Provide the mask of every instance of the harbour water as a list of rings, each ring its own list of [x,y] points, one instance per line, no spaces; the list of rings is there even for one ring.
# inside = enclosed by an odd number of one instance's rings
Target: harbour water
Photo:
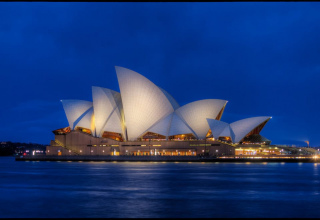
[[[14,157],[0,157],[0,217],[114,217],[142,217],[187,218],[208,217],[320,217],[320,163],[221,163],[181,162],[177,163],[169,162],[23,162],[15,161]]]

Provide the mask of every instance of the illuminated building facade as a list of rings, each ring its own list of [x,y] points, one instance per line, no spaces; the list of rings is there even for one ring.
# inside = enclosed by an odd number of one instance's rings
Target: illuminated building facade
[[[272,142],[259,134],[271,117],[256,117],[240,120],[230,124],[220,120],[227,104],[227,100],[215,99],[207,99],[192,102],[182,106],[166,91],[156,85],[145,77],[138,73],[122,67],[115,67],[121,93],[105,88],[92,86],[92,101],[78,100],[61,100],[69,125],[68,127],[53,131],[55,138],[47,148],[47,155],[67,155],[71,154],[88,155],[145,155],[182,156],[193,156],[205,154],[210,155],[235,155],[237,151],[237,146],[249,144],[268,145]]]

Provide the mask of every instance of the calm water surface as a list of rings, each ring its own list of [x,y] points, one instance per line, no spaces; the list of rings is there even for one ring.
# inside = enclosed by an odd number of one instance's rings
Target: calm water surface
[[[13,157],[0,157],[0,217],[195,217],[320,217],[320,179],[319,175],[320,164],[308,163],[174,163],[120,162],[116,163],[98,162],[16,162]]]

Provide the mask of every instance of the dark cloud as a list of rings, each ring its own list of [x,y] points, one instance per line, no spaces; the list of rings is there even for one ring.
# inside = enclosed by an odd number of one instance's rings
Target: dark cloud
[[[229,100],[222,119],[229,122],[247,117],[270,115],[274,117],[261,133],[278,144],[293,144],[298,139],[309,139],[312,146],[320,145],[317,127],[319,120],[318,114],[320,105],[318,85],[320,78],[319,56],[320,52],[320,17],[319,12],[320,2],[301,2],[207,3],[92,3],[88,2],[74,3],[43,3],[1,2],[0,7],[0,58],[1,86],[0,95],[3,105],[0,111],[1,134],[0,140],[25,141],[48,143],[53,137],[52,130],[65,126],[67,122],[60,101],[62,99],[78,99],[91,100],[91,86],[102,86],[119,91],[114,66],[118,65],[132,69],[142,74],[173,95],[181,105],[201,99],[212,98]]]

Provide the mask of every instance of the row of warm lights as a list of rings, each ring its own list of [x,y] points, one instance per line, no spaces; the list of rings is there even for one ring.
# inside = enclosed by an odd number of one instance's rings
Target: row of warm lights
[[[118,147],[120,145],[111,145],[112,147]],[[100,146],[104,146],[104,147],[108,145],[99,145]],[[96,147],[97,145],[93,145],[91,146]],[[109,146],[110,146],[110,145],[109,145]]]
[[[161,150],[164,152],[165,152],[165,150]],[[152,152],[153,152],[153,150],[149,151]],[[177,149],[176,152],[179,152]],[[128,150],[125,151],[128,152]],[[140,150],[137,151],[140,152]],[[188,151],[191,152],[191,150]],[[156,151],[156,150],[155,149],[155,151]],[[169,152],[170,152],[170,151],[169,150]]]
[[[154,151],[151,150],[150,152],[152,153]],[[71,153],[71,150],[69,150],[69,153]],[[80,150],[80,153],[82,153],[82,150]],[[104,150],[101,152],[106,152]],[[177,149],[176,152],[179,152]],[[90,151],[93,152],[93,150]],[[128,152],[128,150],[125,151]],[[137,151],[140,152],[140,150]],[[165,152],[165,150],[162,151]],[[191,152],[191,150],[188,151]],[[201,151],[204,152],[204,150]],[[218,150],[215,151],[218,152]],[[49,150],[48,151],[49,153]],[[155,149],[155,151],[156,151],[156,150]],[[194,153],[194,152],[193,151],[193,153]]]

